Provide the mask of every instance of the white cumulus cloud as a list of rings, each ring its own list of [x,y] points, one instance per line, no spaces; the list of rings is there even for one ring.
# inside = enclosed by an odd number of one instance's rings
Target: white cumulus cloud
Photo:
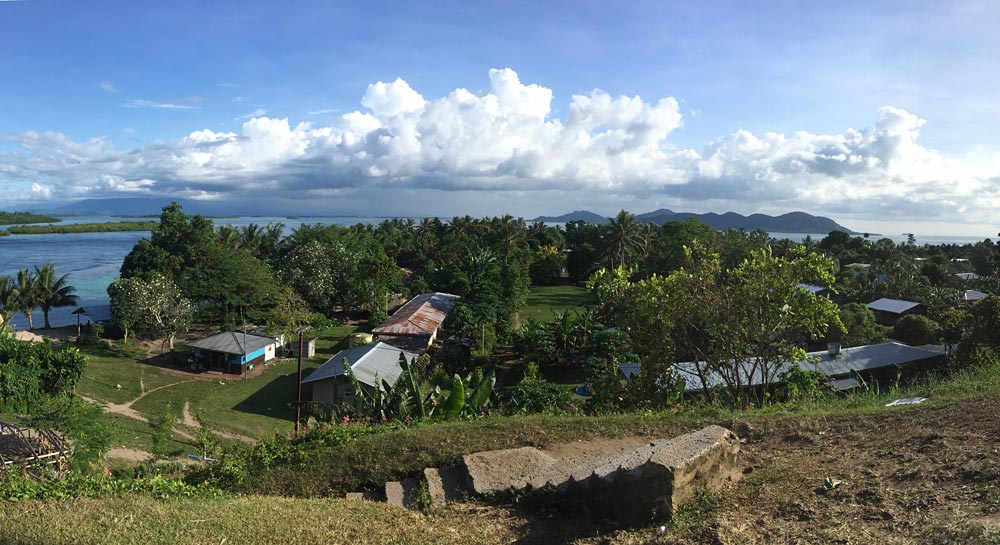
[[[997,172],[976,172],[918,142],[926,121],[912,113],[889,105],[878,110],[869,127],[828,134],[735,131],[695,149],[678,149],[669,139],[684,123],[678,100],[672,97],[613,96],[599,89],[569,97],[565,117],[553,116],[553,90],[524,81],[510,68],[489,70],[489,89],[477,94],[461,87],[439,98],[426,98],[401,78],[369,85],[360,99],[361,109],[342,114],[321,125],[269,116],[261,109],[236,119],[246,120],[236,132],[197,130],[179,139],[122,151],[102,137],[78,143],[58,133],[24,133],[2,137],[16,146],[16,151],[0,151],[0,184],[19,184],[35,198],[58,198],[139,193],[202,199],[245,198],[257,190],[290,191],[304,199],[336,199],[348,195],[368,195],[374,208],[382,204],[374,191],[389,187],[410,192],[445,190],[530,201],[532,194],[573,194],[576,201],[642,203],[654,198],[701,210],[802,210],[860,216],[920,214],[944,219],[961,208],[969,218],[1000,203]],[[173,101],[126,101],[126,107],[194,108],[204,100],[189,99]],[[561,213],[560,202],[548,208]]]

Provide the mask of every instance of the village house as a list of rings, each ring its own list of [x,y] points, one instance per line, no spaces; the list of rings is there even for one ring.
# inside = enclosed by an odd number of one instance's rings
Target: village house
[[[802,371],[818,371],[828,376],[827,385],[834,391],[849,390],[860,386],[862,381],[892,378],[900,371],[924,370],[940,365],[944,362],[944,348],[940,346],[924,346],[916,347],[897,342],[889,342],[855,347],[808,352],[806,360],[797,363],[785,362],[772,373],[770,387],[782,384],[777,379],[781,372],[797,365]],[[694,362],[677,362],[674,368],[685,381],[685,391],[691,393],[705,389]],[[642,372],[640,363],[622,363],[618,370],[629,384]],[[748,382],[747,387],[764,387],[764,379],[759,371],[748,377],[746,371],[741,371],[744,382]],[[723,377],[714,371],[708,371],[704,378],[709,388],[722,387],[725,383]],[[748,371],[752,362],[745,362]]]
[[[969,282],[980,279],[979,275],[973,272],[967,272],[963,273],[957,273],[950,276],[946,282],[952,287],[960,288],[965,286]]]
[[[916,302],[886,298],[882,298],[865,305],[874,312],[877,324],[893,326],[902,316],[913,314],[926,314],[926,308],[923,304]]]
[[[963,301],[967,303],[973,303],[980,300],[987,298],[989,294],[975,290],[965,290],[963,294]]]
[[[252,370],[254,366],[267,362],[275,357],[278,341],[272,338],[237,332],[223,332],[189,343],[195,362],[208,370],[217,370],[225,373],[240,374]]]
[[[402,372],[399,360],[401,352],[409,361],[418,357],[418,353],[401,350],[383,342],[372,343],[343,350],[337,353],[302,381],[303,385],[311,385],[312,401],[335,404],[345,403],[356,406],[354,386],[346,372],[345,363],[349,366],[358,382],[364,387],[372,391],[376,388],[383,388],[383,381],[391,386],[395,384]]]
[[[427,350],[437,338],[438,331],[453,307],[458,296],[445,293],[436,292],[417,295],[401,307],[384,323],[373,329],[379,340],[401,349],[419,352]]]

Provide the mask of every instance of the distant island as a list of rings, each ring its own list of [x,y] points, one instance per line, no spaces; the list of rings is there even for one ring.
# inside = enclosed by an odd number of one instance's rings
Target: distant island
[[[656,211],[635,215],[640,222],[661,224],[673,221],[681,221],[692,218],[720,230],[731,229],[739,229],[752,230],[761,229],[768,232],[825,234],[834,231],[854,232],[831,219],[802,212],[792,212],[776,216],[761,214],[754,214],[747,216],[732,212],[727,212],[722,214],[712,213],[699,214],[695,213],[675,212],[668,209],[660,209]],[[576,211],[560,216],[540,216],[530,221],[565,223],[573,221],[581,221],[598,224],[608,223],[611,218],[589,211]]]
[[[121,222],[85,223],[65,225],[22,225],[10,227],[4,231],[0,231],[0,235],[12,234],[23,235],[50,234],[70,234],[102,232],[151,231],[160,223],[157,221],[125,221]]]
[[[44,223],[53,223],[60,222],[61,219],[57,217],[25,212],[12,212],[0,211],[0,225],[18,225]]]

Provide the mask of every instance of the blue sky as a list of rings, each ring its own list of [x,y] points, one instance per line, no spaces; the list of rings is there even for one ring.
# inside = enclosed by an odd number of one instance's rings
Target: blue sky
[[[792,209],[827,215],[857,229],[908,230],[930,234],[993,234],[993,210],[1000,204],[1000,145],[994,136],[1000,117],[1000,39],[994,31],[1000,5],[994,2],[721,2],[717,3],[499,2],[92,2],[29,0],[0,3],[0,187],[10,199],[2,207],[36,208],[86,197],[167,196],[252,203],[262,190],[272,192],[274,207],[347,214],[556,214],[582,207],[609,214],[620,208],[781,213]]]

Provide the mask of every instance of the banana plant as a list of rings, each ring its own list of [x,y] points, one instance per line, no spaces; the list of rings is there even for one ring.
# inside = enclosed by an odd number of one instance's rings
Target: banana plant
[[[488,402],[494,388],[496,379],[495,373],[492,371],[482,378],[475,387],[471,388],[473,377],[470,373],[464,380],[457,374],[453,377],[451,391],[445,401],[436,403],[433,407],[442,416],[449,418],[461,415],[472,415]],[[441,395],[440,388],[436,388],[437,395],[435,401],[440,400]]]

